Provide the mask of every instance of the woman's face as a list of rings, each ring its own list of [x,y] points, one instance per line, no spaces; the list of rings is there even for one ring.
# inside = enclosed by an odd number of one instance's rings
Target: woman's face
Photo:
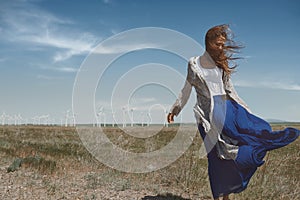
[[[226,41],[227,41],[225,36],[221,35],[220,35],[216,37],[215,38],[210,40],[210,42],[209,40],[206,47],[206,51],[213,57],[217,57],[221,56],[224,52],[224,48]]]
[[[225,44],[226,40],[227,39],[223,36],[220,36],[216,39],[215,43],[216,47],[220,50],[222,50]]]

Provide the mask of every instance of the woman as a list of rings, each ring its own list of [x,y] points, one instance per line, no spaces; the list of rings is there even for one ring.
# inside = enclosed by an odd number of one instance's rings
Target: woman
[[[194,86],[197,95],[197,102],[194,108],[194,112],[198,124],[198,128],[208,153],[208,171],[211,188],[214,199],[221,197],[225,200],[229,198],[229,194],[243,191],[247,186],[256,169],[264,163],[263,159],[267,151],[285,146],[298,138],[300,131],[293,128],[287,128],[281,131],[272,131],[271,126],[264,120],[252,114],[247,106],[237,94],[230,80],[230,76],[235,67],[229,67],[229,62],[237,58],[231,57],[242,47],[235,44],[230,33],[228,25],[220,25],[212,28],[206,33],[205,40],[206,51],[203,55],[191,58],[188,64],[188,72],[186,81],[181,93],[169,113],[167,117],[169,123],[174,122],[174,116],[178,115],[186,103]]]

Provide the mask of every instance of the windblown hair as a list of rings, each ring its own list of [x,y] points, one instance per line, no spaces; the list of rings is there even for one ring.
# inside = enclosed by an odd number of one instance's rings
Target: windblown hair
[[[240,59],[240,57],[233,57],[234,54],[239,53],[239,49],[243,48],[243,46],[237,44],[233,39],[233,34],[231,30],[229,29],[229,25],[225,24],[221,25],[220,25],[213,27],[207,31],[205,38],[205,42],[206,50],[215,63],[219,68],[223,69],[226,74],[229,75],[233,72],[237,65],[238,64],[233,64],[233,66],[229,66],[230,61],[237,60],[235,59]],[[223,36],[226,40],[224,45],[222,49],[219,49],[216,43],[217,38],[221,37],[219,36]]]

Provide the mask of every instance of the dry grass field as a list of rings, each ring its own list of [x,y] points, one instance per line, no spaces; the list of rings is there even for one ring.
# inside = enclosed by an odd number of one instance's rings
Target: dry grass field
[[[197,133],[190,148],[177,161],[166,167],[154,172],[137,174],[121,172],[110,168],[102,164],[92,157],[82,144],[75,128],[54,126],[0,126],[0,200],[21,199],[80,199],[85,200],[94,199],[107,200],[105,199],[144,200],[182,200],[211,199],[211,194],[209,186],[207,171],[207,159],[199,159],[199,151],[202,141]],[[300,199],[300,174],[299,170],[300,152],[300,139],[285,147],[269,152],[265,159],[265,164],[259,168],[245,191],[239,194],[233,195],[232,199],[250,200],[255,199]],[[145,139],[138,139],[127,135],[117,128],[108,127],[104,129],[106,134],[113,143],[125,149],[136,152],[146,152],[156,150],[167,144],[176,134],[177,127],[164,128],[155,136]],[[283,129],[287,124],[272,124],[273,129]],[[300,128],[300,124],[289,124],[296,128]]]

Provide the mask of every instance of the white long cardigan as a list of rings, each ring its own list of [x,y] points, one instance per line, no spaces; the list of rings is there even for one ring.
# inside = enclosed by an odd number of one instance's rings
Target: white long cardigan
[[[188,71],[186,80],[184,86],[181,91],[177,99],[170,110],[170,112],[177,116],[183,108],[187,102],[189,98],[193,87],[195,88],[197,95],[197,102],[193,110],[198,124],[202,125],[207,136],[210,137],[205,137],[204,141],[206,144],[206,150],[210,151],[216,143],[218,155],[222,159],[235,159],[237,155],[238,150],[237,141],[223,135],[221,128],[215,127],[211,122],[212,117],[213,105],[212,96],[205,80],[202,72],[197,64],[197,60],[199,59],[199,55],[190,59],[188,65]],[[250,112],[247,105],[244,102],[238,95],[234,88],[230,78],[224,71],[222,71],[223,75],[222,79],[224,84],[224,89],[228,97],[235,101],[241,105]]]

